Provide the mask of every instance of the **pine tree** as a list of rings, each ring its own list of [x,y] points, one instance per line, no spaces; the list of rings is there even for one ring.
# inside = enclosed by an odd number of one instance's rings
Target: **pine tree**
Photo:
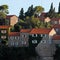
[[[60,2],[59,2],[58,13],[60,13]]]
[[[24,20],[24,12],[23,8],[21,8],[19,16],[19,20],[20,19]]]

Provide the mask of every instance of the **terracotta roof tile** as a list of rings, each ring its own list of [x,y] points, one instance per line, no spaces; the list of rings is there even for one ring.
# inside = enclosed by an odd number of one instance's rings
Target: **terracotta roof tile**
[[[31,30],[30,34],[50,34],[48,33],[52,30],[50,29],[44,28],[36,29],[35,28]]]
[[[16,16],[14,15],[7,15],[6,18],[8,19],[12,17],[12,16]]]
[[[60,20],[60,18],[54,18],[50,19],[53,21],[53,20],[57,21]]]
[[[12,26],[2,25],[0,25],[0,29],[7,29]]]
[[[54,24],[56,25],[52,25],[52,28],[60,28],[60,24]]]
[[[40,16],[45,16],[47,14],[43,12],[43,14],[42,12]]]
[[[20,32],[11,32],[10,31],[9,36],[20,36]]]
[[[43,21],[44,21],[46,13],[42,12],[44,13],[41,13],[41,15],[39,17],[40,20]]]
[[[53,40],[60,40],[60,35],[54,35],[52,39]]]
[[[22,32],[26,33],[27,32],[28,33],[32,30],[28,29],[21,29],[20,32]]]

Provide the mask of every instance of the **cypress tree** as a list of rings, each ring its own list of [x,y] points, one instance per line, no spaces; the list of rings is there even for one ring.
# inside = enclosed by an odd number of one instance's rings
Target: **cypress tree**
[[[23,20],[24,18],[24,12],[23,8],[21,8],[19,16],[20,17],[18,18]]]
[[[30,17],[34,14],[34,10],[33,5],[31,5],[30,10]]]
[[[52,12],[53,10],[53,3],[51,3],[51,6],[49,12]]]
[[[60,2],[59,2],[58,13],[60,13]]]
[[[54,13],[55,15],[55,8],[53,8],[53,3],[51,3],[51,6],[49,12],[48,11],[47,16],[51,18],[55,16]]]
[[[34,13],[34,9],[32,4],[28,9],[26,13],[25,11],[25,16],[29,16],[30,18]]]

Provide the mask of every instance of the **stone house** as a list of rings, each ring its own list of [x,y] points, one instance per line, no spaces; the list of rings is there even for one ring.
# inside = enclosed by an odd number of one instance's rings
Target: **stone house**
[[[52,25],[52,28],[54,28],[56,32],[57,35],[60,35],[60,24],[59,24]]]
[[[55,52],[55,44],[53,44],[52,38],[56,33],[54,29],[45,29],[42,31],[44,32],[40,31],[40,35],[42,33],[42,34],[46,34],[48,36],[44,36],[37,46],[35,48],[36,52],[37,52],[41,59],[42,60],[53,60],[53,55]]]
[[[10,32],[8,36],[8,46],[11,47],[28,47],[29,45],[29,41],[28,41],[29,39],[29,35],[30,29],[21,29],[20,32]]]
[[[46,13],[42,13],[39,17],[40,21],[45,22],[50,22],[52,24],[50,25],[60,24],[60,18],[56,18],[54,17],[52,18],[44,16],[46,15]]]
[[[28,29],[22,29],[20,30],[20,34],[21,46],[24,47],[28,47],[29,45],[29,40],[28,42],[29,38],[29,32],[32,30]]]
[[[10,32],[8,36],[8,47],[20,47],[20,33],[18,32]]]
[[[53,29],[41,28],[39,29],[32,29],[29,36],[29,42],[30,46],[36,47],[38,44],[39,42],[40,44],[40,41],[44,38],[42,37],[48,38],[46,37],[50,38],[55,34],[56,34],[55,30]],[[43,43],[45,41],[44,39]]]
[[[48,37],[49,38],[53,36],[53,35],[57,33],[55,32],[54,28],[50,29],[44,28],[37,29],[33,28],[34,29],[21,29],[20,32],[10,32],[8,36],[8,46],[14,46],[15,47],[17,43],[18,48],[19,47],[26,47],[30,46],[35,47],[39,44],[37,43],[41,43],[40,42],[43,38],[44,37]]]
[[[48,17],[39,17],[40,21],[44,22],[48,22],[47,23],[51,21],[52,20]]]
[[[52,25],[59,24],[60,24],[60,18],[51,18],[51,21],[50,21]]]
[[[15,15],[7,15],[6,18],[6,25],[9,25],[14,26],[18,21],[18,17]]]
[[[55,45],[57,44],[60,45],[60,35],[54,35],[52,39]]]

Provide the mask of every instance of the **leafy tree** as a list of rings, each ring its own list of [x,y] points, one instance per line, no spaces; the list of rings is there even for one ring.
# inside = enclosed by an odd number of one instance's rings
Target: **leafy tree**
[[[28,24],[26,20],[21,20],[17,23],[20,27],[20,29],[23,28],[29,28],[29,22]]]
[[[21,8],[19,16],[19,20],[20,19],[24,20],[24,12],[23,8]]]
[[[50,28],[51,26],[50,22],[45,22],[44,24],[45,28]]]
[[[32,28],[31,21],[31,17],[27,16],[25,20],[25,21],[28,25],[29,28]]]
[[[8,14],[8,6],[7,5],[4,5],[0,6],[0,12],[2,12],[6,14]]]
[[[0,12],[0,25],[5,25],[5,22],[6,14],[2,12]]]
[[[39,28],[40,24],[40,20],[39,19],[34,17],[33,15],[31,18],[31,23],[33,28]]]
[[[35,12],[34,12],[38,17],[44,10],[45,9],[41,6],[36,6],[34,9]]]
[[[8,6],[6,5],[1,5],[0,8],[0,25],[5,25],[5,22],[6,16],[8,13]]]
[[[14,30],[15,32],[19,32],[20,30],[20,26],[17,24],[14,25]]]
[[[6,5],[2,5],[3,8],[2,11],[3,12],[6,14],[10,13],[8,11],[8,6]]]
[[[46,28],[44,22],[41,22],[40,28]]]

